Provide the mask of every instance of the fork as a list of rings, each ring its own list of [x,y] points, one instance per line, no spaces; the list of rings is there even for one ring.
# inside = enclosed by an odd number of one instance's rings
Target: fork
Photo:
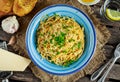
[[[114,52],[114,56],[111,60],[110,58],[110,61],[99,69],[95,72],[92,74],[91,79],[93,81],[99,77],[99,76],[108,65],[112,60],[112,63],[111,64],[105,73],[103,75],[98,81],[99,82],[104,82],[106,77],[107,77],[108,74],[114,64],[120,57],[120,43],[119,43],[116,48]]]

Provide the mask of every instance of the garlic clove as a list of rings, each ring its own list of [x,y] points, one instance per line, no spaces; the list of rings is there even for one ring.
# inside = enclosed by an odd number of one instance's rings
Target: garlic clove
[[[19,26],[18,19],[17,21],[16,16],[11,16],[7,18],[2,21],[2,25],[1,25],[3,30],[8,33],[12,34],[16,32],[18,30]]]
[[[9,41],[7,45],[14,45],[16,42],[16,37],[14,36],[12,36]]]

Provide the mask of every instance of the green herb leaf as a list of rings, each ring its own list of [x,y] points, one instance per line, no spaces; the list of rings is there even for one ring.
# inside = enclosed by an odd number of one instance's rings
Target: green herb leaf
[[[65,16],[65,20],[68,20],[70,18],[66,17]]]
[[[54,36],[56,35],[52,34],[52,38],[56,37]]]
[[[82,47],[81,46],[81,42],[78,42],[78,48]]]
[[[54,12],[53,20],[55,20],[59,15],[55,13]]]
[[[74,44],[71,48],[71,49],[75,49],[73,48],[76,47],[76,43],[74,43]]]
[[[70,42],[74,42],[75,40],[71,38],[72,39],[67,40]]]
[[[66,53],[68,52],[65,50],[61,52]]]
[[[59,33],[55,32],[56,35]]]
[[[51,38],[50,41],[51,45],[53,43]]]
[[[48,43],[47,39],[46,41],[45,39],[44,44]]]
[[[52,26],[51,22],[49,25]]]
[[[60,54],[59,50],[56,54],[56,55]]]
[[[48,56],[48,60],[51,60],[51,58],[52,57]]]
[[[67,26],[67,28],[73,28],[73,26]]]
[[[49,34],[50,36],[50,32],[46,32]]]
[[[60,35],[56,36],[54,40],[55,40],[58,45],[63,45],[65,42],[65,36],[66,34],[62,32],[61,31]]]
[[[46,22],[48,20],[49,16],[47,13],[46,15],[42,21]]]
[[[67,60],[63,66],[67,67],[71,64],[75,62],[77,60],[69,60],[68,62]]]
[[[55,64],[54,61],[51,61],[51,63]]]
[[[61,35],[63,36],[67,35],[65,33],[61,32]]]
[[[40,36],[44,36],[44,34],[40,33]]]

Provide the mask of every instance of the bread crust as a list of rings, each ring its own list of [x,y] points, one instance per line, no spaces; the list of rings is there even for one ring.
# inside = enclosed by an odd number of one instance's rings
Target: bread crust
[[[19,16],[24,16],[30,12],[31,12],[35,5],[37,1],[38,0],[14,0],[13,11],[13,13]]]
[[[8,14],[8,13],[12,12],[12,8],[13,6],[14,0],[0,0],[0,17],[1,17]]]
[[[19,16],[24,16],[30,12],[31,12],[35,5],[37,1],[38,0],[0,0],[0,17],[11,14],[11,13],[16,15]]]

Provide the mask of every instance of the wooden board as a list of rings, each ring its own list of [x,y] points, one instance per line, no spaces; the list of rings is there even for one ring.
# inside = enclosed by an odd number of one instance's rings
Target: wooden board
[[[95,11],[95,15],[96,14],[99,19],[100,17],[101,22],[106,25],[109,30],[110,31],[112,35],[109,40],[109,41],[104,47],[106,51],[107,55],[105,56],[109,59],[106,60],[109,60],[113,55],[114,50],[116,45],[119,43],[120,43],[120,22],[114,23],[116,22],[104,21],[99,14],[99,10],[101,6],[103,3],[103,1],[93,6],[90,7]],[[30,68],[26,69],[26,71],[22,72],[15,72],[13,76],[10,78],[10,82],[22,81],[27,82],[40,82],[40,79],[36,78],[32,73],[30,69],[28,69]],[[114,66],[106,80],[106,82],[119,82],[120,80],[120,71],[119,73],[120,67],[120,60],[118,60],[116,64]],[[0,40],[4,40],[8,42],[10,38],[13,35],[10,35],[2,31],[1,27],[0,30]],[[90,76],[90,75],[88,76],[80,79],[76,82],[92,82],[89,80]],[[28,24],[23,23],[28,20],[29,20],[29,16],[27,19],[26,17],[24,21],[20,21],[20,24],[25,26]],[[44,6],[48,6],[44,3],[40,3],[42,4],[38,4],[36,5],[41,5],[41,9],[40,7],[41,10]],[[31,18],[32,18],[35,13],[39,11],[37,11],[33,10],[35,11],[31,16],[30,14]],[[69,0],[63,0],[66,4]],[[13,48],[11,47],[9,47],[9,50],[12,50],[13,52],[15,51],[11,49]],[[18,29],[21,30],[22,30],[22,28]],[[38,1],[42,1],[44,0],[40,0]],[[1,18],[0,21],[2,20]],[[96,82],[98,81],[93,81]]]

